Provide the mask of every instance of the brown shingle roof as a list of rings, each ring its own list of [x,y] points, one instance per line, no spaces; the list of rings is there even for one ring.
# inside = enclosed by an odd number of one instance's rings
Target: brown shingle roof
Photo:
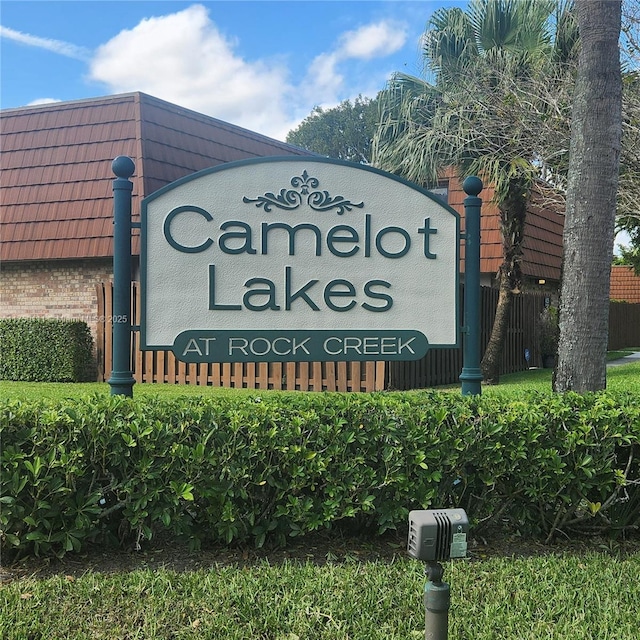
[[[111,162],[119,155],[129,155],[137,165],[132,179],[134,220],[139,211],[141,199],[169,182],[204,168],[239,159],[275,155],[309,155],[306,151],[247,130],[137,92],[101,98],[6,110],[0,113],[1,182],[0,187],[0,259],[7,261],[108,257],[112,255],[112,221],[113,211]]]
[[[100,98],[1,111],[0,258],[7,261],[108,257],[112,255],[112,160],[119,155],[129,155],[135,163],[132,211],[135,219],[140,209],[140,200],[164,185],[193,172],[233,160],[274,155],[309,155],[306,151],[138,92]],[[528,212],[523,265],[524,275],[559,281],[563,216],[554,210],[532,206]],[[502,260],[502,243],[498,208],[491,202],[493,191],[488,185],[483,191],[481,265],[482,272],[496,274]],[[451,170],[447,175],[449,182],[449,203],[463,215],[464,190]],[[138,252],[138,242],[134,236],[133,251]]]
[[[531,201],[527,210],[524,235],[522,268],[524,274],[532,278],[549,280],[560,281],[562,258],[562,240],[564,224],[564,215],[565,205],[562,196],[538,183],[533,191]]]
[[[527,213],[525,224],[522,267],[523,275],[530,278],[560,281],[562,254],[562,237],[564,222],[564,204],[557,194],[543,192],[541,186],[534,191]],[[500,226],[500,214],[496,205],[492,202],[494,191],[491,185],[485,185],[480,195],[483,202],[481,217],[481,273],[496,274],[502,262],[502,238]],[[449,181],[448,202],[462,217],[461,223],[464,230],[464,200],[466,195],[454,170],[450,169],[442,176]],[[464,245],[461,250],[461,256],[464,260]]]
[[[614,265],[611,269],[610,294],[610,299],[624,301],[632,303],[640,303],[640,276],[635,275],[633,267],[625,265]]]

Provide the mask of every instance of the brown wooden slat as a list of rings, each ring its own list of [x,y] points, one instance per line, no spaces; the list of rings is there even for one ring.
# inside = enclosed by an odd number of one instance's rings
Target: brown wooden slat
[[[323,391],[322,362],[313,362],[311,366],[312,372],[312,378],[310,386],[313,391],[319,392]]]
[[[364,376],[361,385],[362,391],[366,392],[370,392],[375,390],[373,384],[374,380],[373,380],[376,370],[376,362],[363,362],[364,368]],[[384,388],[386,385],[386,381],[384,378],[382,382]]]
[[[153,374],[152,381],[156,383],[160,383],[163,384],[167,381],[165,377],[165,360],[166,352],[162,351],[157,351],[155,360],[156,361]]]
[[[187,378],[187,373],[186,369],[187,365],[186,363],[181,361],[177,361],[177,380],[178,384],[186,384]]]
[[[221,368],[221,386],[228,387],[232,387],[232,378],[231,363],[222,363]]]
[[[268,375],[268,363],[258,363],[258,366],[256,378],[256,388],[261,389],[268,389],[269,380]]]
[[[144,369],[142,379],[143,382],[153,382],[154,360],[154,352],[148,351],[144,353]]]
[[[256,363],[246,363],[246,375],[244,381],[244,387],[252,389],[256,388]]]
[[[384,385],[386,370],[386,363],[383,361],[377,361],[375,364],[375,375],[372,377],[373,391],[380,391],[384,390]]]
[[[283,378],[283,368],[282,363],[277,362],[275,363],[271,363],[271,374],[269,382],[269,386],[274,389],[281,390],[283,387],[282,376]]]
[[[244,372],[244,363],[232,363],[232,386],[235,388],[243,388]]]
[[[333,391],[337,390],[336,381],[336,362],[325,362],[326,372],[326,376],[324,384],[327,391]]]
[[[291,363],[289,362],[285,364],[285,368],[286,382],[285,389],[290,390],[296,390],[296,363]]]
[[[310,363],[306,362],[301,362],[299,368],[299,373],[297,383],[297,388],[302,391],[308,391],[310,386],[309,367]]]
[[[213,363],[211,369],[211,382],[212,386],[223,386],[222,381],[222,365],[219,363]]]
[[[344,392],[348,391],[347,384],[347,362],[337,362],[337,391]]]

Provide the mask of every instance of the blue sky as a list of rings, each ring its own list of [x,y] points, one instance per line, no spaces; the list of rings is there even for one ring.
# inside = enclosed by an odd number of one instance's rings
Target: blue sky
[[[137,90],[282,140],[317,105],[327,108],[359,95],[374,96],[395,70],[421,75],[420,37],[432,12],[440,6],[465,5],[463,1],[286,0],[146,1],[87,0],[81,1],[1,0],[1,107],[9,108],[50,101],[81,99]]]

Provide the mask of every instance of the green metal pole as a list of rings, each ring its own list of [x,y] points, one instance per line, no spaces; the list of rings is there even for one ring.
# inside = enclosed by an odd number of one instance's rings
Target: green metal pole
[[[131,158],[119,155],[112,163],[112,170],[117,177],[113,182],[114,212],[114,254],[113,263],[114,275],[113,298],[112,339],[112,372],[108,381],[111,395],[133,396],[133,386],[135,382],[131,369],[131,207],[133,183],[129,180],[135,170],[135,165]]]
[[[442,576],[444,571],[441,563],[428,563],[426,570],[428,579],[425,585],[424,595],[425,615],[425,640],[447,640],[448,636],[448,613],[450,606],[450,588],[448,584],[442,581]]]
[[[482,200],[478,196],[483,187],[482,181],[477,176],[470,176],[463,182],[463,188],[467,196],[464,201],[465,215],[465,268],[464,291],[464,324],[463,367],[460,377],[463,395],[480,395],[483,376],[480,367],[480,216]]]

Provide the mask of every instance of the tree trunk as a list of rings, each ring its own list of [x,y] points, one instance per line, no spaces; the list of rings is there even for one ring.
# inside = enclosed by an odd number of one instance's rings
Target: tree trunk
[[[621,103],[622,87],[618,45],[621,17],[621,0],[575,0],[581,41],[581,49],[573,103],[566,214],[563,241],[563,272],[559,312],[560,335],[557,367],[554,377],[554,390],[583,392],[604,389],[606,385],[606,356],[608,337],[610,270],[612,261],[621,134]]]
[[[508,275],[504,273],[504,264],[500,271],[500,281],[499,294],[494,321],[492,327],[491,335],[484,354],[481,364],[481,369],[483,376],[483,381],[487,384],[493,385],[499,383],[500,368],[505,340],[507,334],[513,299],[513,290]]]
[[[514,295],[520,291],[522,278],[521,265],[527,204],[529,195],[529,186],[525,180],[514,178],[509,183],[506,196],[500,205],[501,229],[503,252],[503,262],[499,271],[499,296],[490,338],[482,358],[481,369],[485,384],[498,384],[503,350],[507,334]]]

